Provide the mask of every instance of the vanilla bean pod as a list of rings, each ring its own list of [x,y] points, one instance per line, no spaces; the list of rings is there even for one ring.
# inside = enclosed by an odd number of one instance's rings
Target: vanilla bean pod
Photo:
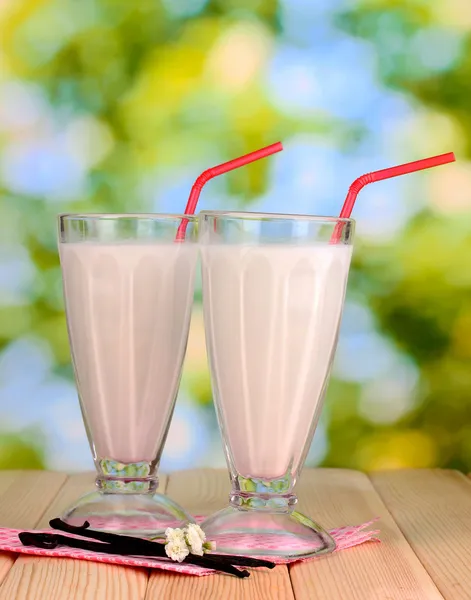
[[[57,530],[114,544],[118,544],[129,549],[130,544],[134,548],[150,549],[157,557],[156,544],[161,550],[160,556],[167,557],[164,544],[157,542],[131,536],[100,531],[89,529],[90,525],[86,520],[82,526],[74,526],[67,523],[58,518],[49,521],[50,527]],[[204,555],[205,558],[218,560],[221,563],[235,565],[245,567],[265,567],[270,569],[275,567],[275,563],[266,560],[249,557],[224,555],[218,554],[212,552]],[[184,562],[188,562],[190,558],[196,556],[191,554]]]
[[[117,544],[79,539],[52,533],[20,532],[19,538],[23,545],[49,549],[54,549],[61,545],[69,547],[108,554],[115,554],[125,556],[145,556],[151,558],[160,558],[162,554],[156,554],[155,549],[138,547],[137,546],[127,547]],[[230,574],[240,578],[244,578],[250,576],[249,572],[245,570],[240,570],[229,564],[219,562],[221,561],[204,556],[189,555],[185,561],[186,563]]]
[[[90,525],[86,520],[82,526],[74,526],[66,523],[57,517],[48,523],[52,529],[97,540],[126,548],[130,546],[135,547],[136,543],[139,544],[139,548],[145,549],[147,548],[153,551],[155,555],[167,558],[165,551],[165,545],[136,537],[89,529]]]

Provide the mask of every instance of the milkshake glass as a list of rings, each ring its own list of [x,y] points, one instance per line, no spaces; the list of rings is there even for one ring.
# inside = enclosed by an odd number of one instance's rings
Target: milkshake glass
[[[294,488],[305,460],[321,411],[336,347],[352,253],[354,222],[349,219],[287,215],[206,211],[199,214],[199,237],[202,260],[204,319],[214,398],[232,483],[229,506],[208,518],[202,525],[208,538],[216,541],[219,552],[300,558],[332,551],[336,546],[329,534],[311,519],[296,510],[297,499]]]
[[[87,519],[93,528],[149,536],[193,520],[182,508],[165,496],[156,492],[158,485],[157,471],[175,404],[188,337],[197,251],[195,217],[179,215],[82,214],[59,215],[59,247],[69,339],[81,409],[97,472],[96,491],[83,497],[65,513],[64,518],[68,523],[80,525]],[[183,218],[188,223],[184,240],[174,241]]]

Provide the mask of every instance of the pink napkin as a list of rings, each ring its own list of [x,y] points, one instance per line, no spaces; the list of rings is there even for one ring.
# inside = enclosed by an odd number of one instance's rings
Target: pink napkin
[[[0,551],[39,556],[71,558],[96,562],[164,570],[186,574],[200,576],[213,574],[215,571],[188,564],[175,562],[168,559],[136,558],[117,555],[100,553],[65,547],[60,547],[52,550],[23,546],[18,537],[19,533],[24,530],[0,528]],[[341,527],[330,531],[337,544],[336,552],[370,541],[379,542],[377,535],[380,531],[374,530],[364,530],[376,521],[371,521],[361,525]],[[278,564],[296,562],[295,560],[283,559],[272,557],[267,558]],[[50,533],[52,529],[40,531]]]

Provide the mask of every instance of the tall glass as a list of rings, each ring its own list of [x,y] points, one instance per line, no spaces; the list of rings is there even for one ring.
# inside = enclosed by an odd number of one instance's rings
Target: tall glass
[[[199,238],[202,257],[204,318],[214,398],[232,483],[229,506],[208,518],[202,525],[209,539],[214,539],[220,552],[300,558],[331,551],[336,547],[333,539],[314,521],[296,510],[297,499],[294,488],[304,463],[321,411],[336,347],[352,251],[354,221],[347,219],[302,216],[208,211],[199,214]],[[332,242],[334,230],[338,237],[337,243]]]
[[[59,246],[69,338],[81,409],[97,472],[96,491],[83,497],[64,514],[65,521],[81,525],[86,519],[94,528],[154,536],[169,526],[175,527],[192,520],[185,510],[165,496],[156,492],[158,485],[157,471],[175,404],[188,337],[197,251],[195,218],[186,216],[187,226],[185,239],[175,241],[183,215],[67,214],[59,216]]]

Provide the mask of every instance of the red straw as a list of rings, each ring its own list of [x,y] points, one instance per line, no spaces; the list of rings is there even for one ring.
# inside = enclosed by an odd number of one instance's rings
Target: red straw
[[[208,169],[203,172],[196,180],[192,187],[188,201],[185,210],[185,214],[194,215],[202,188],[210,179],[245,165],[281,151],[283,148],[281,141],[268,146]],[[184,239],[187,226],[189,220],[184,219],[180,225],[177,232],[177,240]]]
[[[362,175],[353,182],[350,187],[340,214],[339,218],[350,218],[358,193],[367,185],[371,183],[406,174],[450,163],[456,160],[454,153],[448,153],[380,170]],[[331,238],[331,243],[337,243],[340,239],[343,223],[338,223]]]

